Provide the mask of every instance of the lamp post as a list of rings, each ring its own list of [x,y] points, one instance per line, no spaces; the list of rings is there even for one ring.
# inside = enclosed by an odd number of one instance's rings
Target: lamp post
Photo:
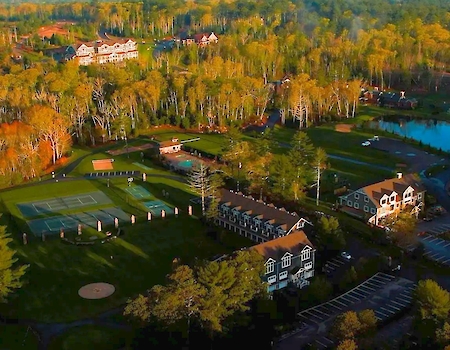
[[[123,125],[121,127],[122,138],[125,142],[125,143],[127,158],[129,158],[128,145],[126,131]]]
[[[241,191],[240,190],[240,181],[239,183],[240,175],[240,169],[242,168],[242,164],[243,163],[239,162],[238,167],[238,172],[237,187],[237,192]]]

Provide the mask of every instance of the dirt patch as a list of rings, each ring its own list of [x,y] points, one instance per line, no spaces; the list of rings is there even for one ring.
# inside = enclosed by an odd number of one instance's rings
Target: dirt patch
[[[111,170],[113,169],[113,165],[114,159],[102,159],[100,160],[92,160],[93,169],[97,171],[98,170]]]
[[[86,285],[80,288],[78,292],[79,296],[85,299],[102,299],[108,297],[114,293],[115,292],[115,288],[112,284],[105,283],[99,282],[101,283],[94,283]]]
[[[335,129],[337,132],[348,133],[353,129],[354,125],[348,124],[337,124],[335,127]]]

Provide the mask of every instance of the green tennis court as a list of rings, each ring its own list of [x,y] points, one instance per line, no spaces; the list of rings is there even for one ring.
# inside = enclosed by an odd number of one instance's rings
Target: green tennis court
[[[53,213],[68,209],[86,207],[101,204],[109,204],[113,202],[101,191],[93,192],[72,196],[50,198],[43,200],[34,202],[18,203],[17,206],[20,211],[25,218],[29,218],[48,213]]]
[[[167,216],[168,215],[174,214],[174,209],[170,207],[166,204],[161,201],[157,200],[153,200],[155,201],[151,201],[145,202],[143,204],[147,210],[151,212],[153,216],[160,217],[161,215],[161,210],[165,210]]]
[[[97,226],[97,221],[101,221],[103,225],[112,225],[115,218],[119,218],[119,222],[129,222],[130,218],[121,208],[112,207],[110,208],[106,208],[99,210],[79,213],[71,215],[57,216],[49,218],[37,219],[28,221],[27,224],[34,235],[39,236],[43,233],[48,234],[56,234],[60,232],[61,228],[67,231],[71,231],[76,230],[79,224],[96,228]]]
[[[124,190],[137,199],[153,198],[151,197],[153,197],[151,193],[143,187],[139,185],[136,186],[128,187],[124,188],[126,189]]]

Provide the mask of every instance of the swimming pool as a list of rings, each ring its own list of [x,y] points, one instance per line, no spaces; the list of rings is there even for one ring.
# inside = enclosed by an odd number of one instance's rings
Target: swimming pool
[[[186,160],[180,161],[178,164],[179,167],[185,168],[189,169],[192,168],[193,163],[192,160],[188,159]]]

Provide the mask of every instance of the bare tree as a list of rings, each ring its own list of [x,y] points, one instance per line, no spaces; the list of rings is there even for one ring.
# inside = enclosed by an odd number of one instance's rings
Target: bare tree
[[[188,175],[188,183],[191,189],[195,192],[201,196],[202,214],[205,215],[206,213],[206,199],[211,192],[212,188],[209,173],[209,169],[204,163],[200,162],[199,164],[193,167],[191,171]]]

